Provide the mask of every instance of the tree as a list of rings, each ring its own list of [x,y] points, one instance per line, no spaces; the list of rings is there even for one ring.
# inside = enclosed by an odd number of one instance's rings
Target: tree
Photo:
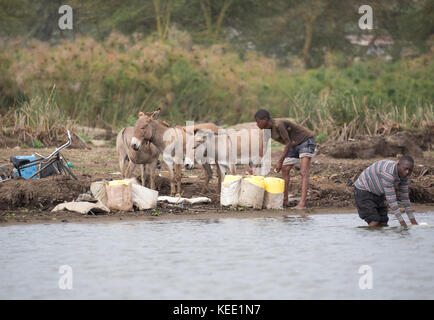
[[[32,10],[28,9],[26,0],[0,0],[0,33],[5,36],[14,36],[22,33],[26,31],[26,24],[21,23],[32,17]]]
[[[301,3],[297,8],[296,6],[295,12],[300,12],[302,18],[304,22],[305,28],[305,41],[303,47],[303,59],[305,64],[305,68],[311,68],[310,54],[312,39],[313,30],[313,26],[318,17],[322,14],[326,5],[324,1],[318,0],[313,0],[311,1],[305,1]]]
[[[167,39],[167,33],[169,29],[171,21],[171,17],[173,8],[173,0],[152,0],[155,12],[155,16],[158,34],[161,40]]]
[[[226,13],[232,4],[233,0],[216,1],[206,0],[200,0],[200,6],[202,10],[205,21],[207,32],[209,36],[214,37],[218,37],[225,17]]]
[[[400,59],[403,47],[410,46],[418,47],[424,50],[425,42],[434,31],[434,4],[432,0],[391,0],[387,1],[367,1],[367,4],[371,5],[374,12],[374,32],[376,36],[387,35],[392,36],[393,44],[391,51],[391,55],[394,60]]]

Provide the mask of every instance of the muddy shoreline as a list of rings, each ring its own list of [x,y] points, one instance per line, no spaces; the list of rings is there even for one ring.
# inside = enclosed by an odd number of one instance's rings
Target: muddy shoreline
[[[0,226],[43,224],[76,223],[100,223],[109,224],[123,222],[158,221],[183,220],[211,220],[227,218],[249,219],[254,218],[267,218],[293,216],[304,217],[323,214],[356,214],[358,210],[354,207],[330,207],[326,208],[309,208],[305,210],[294,210],[290,209],[278,210],[248,210],[244,211],[214,210],[208,210],[198,211],[193,208],[174,213],[168,212],[162,213],[158,216],[153,216],[151,210],[130,212],[118,212],[101,215],[84,215],[65,211],[57,213],[37,214],[28,215],[25,211],[15,211],[16,216],[5,217],[0,215]],[[434,212],[434,205],[422,205],[414,204],[413,207],[417,217],[417,212]],[[407,219],[405,213],[403,219]]]
[[[16,179],[0,183],[0,226],[16,224],[55,223],[101,223],[132,220],[213,219],[231,217],[240,218],[249,217],[274,217],[292,215],[332,213],[356,213],[353,192],[353,184],[362,171],[375,161],[386,158],[356,159],[339,159],[331,157],[321,151],[313,158],[310,173],[310,183],[308,191],[307,210],[300,212],[291,209],[279,210],[255,210],[243,208],[236,210],[225,209],[220,206],[220,197],[217,191],[217,177],[213,177],[206,192],[200,193],[203,172],[201,168],[183,171],[181,197],[193,197],[204,196],[211,199],[211,203],[204,205],[186,205],[182,208],[164,203],[160,203],[155,210],[127,212],[112,212],[102,215],[86,215],[65,211],[55,213],[50,211],[59,203],[76,200],[79,195],[88,191],[92,182],[102,180],[113,180],[120,179],[117,155],[114,148],[102,147],[90,149],[66,149],[64,154],[75,167],[71,168],[80,180],[76,181],[68,177],[59,175],[36,180]],[[410,197],[415,211],[434,211],[434,154],[428,153],[422,157],[415,159],[415,168],[409,183]],[[11,155],[30,155],[34,153],[49,154],[53,148],[39,149],[25,149],[8,148],[0,150],[0,164],[7,164]],[[163,169],[158,171],[156,185],[160,195],[170,195],[168,172]],[[300,179],[299,169],[297,165],[290,173],[290,198],[300,197]],[[273,165],[281,153],[281,149],[274,149],[272,153]],[[237,173],[243,175],[247,173],[248,166],[237,166]],[[267,176],[280,177],[280,174],[271,173]],[[136,168],[135,175],[140,177],[140,172]],[[386,157],[396,161],[398,157]]]

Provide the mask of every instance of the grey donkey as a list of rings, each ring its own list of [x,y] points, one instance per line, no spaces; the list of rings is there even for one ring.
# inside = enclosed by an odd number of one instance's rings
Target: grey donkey
[[[145,186],[146,178],[149,177],[151,189],[155,190],[155,176],[160,152],[154,144],[148,143],[143,144],[137,152],[131,147],[130,142],[133,136],[134,128],[132,127],[125,127],[118,134],[116,142],[116,148],[119,158],[119,164],[121,172],[123,178],[131,178],[136,165],[140,165],[141,169],[141,177],[142,185]]]

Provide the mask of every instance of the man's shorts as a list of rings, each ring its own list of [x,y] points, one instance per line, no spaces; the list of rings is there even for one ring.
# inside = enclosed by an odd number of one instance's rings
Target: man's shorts
[[[299,163],[301,158],[306,157],[312,158],[314,155],[316,144],[315,139],[314,137],[310,137],[301,143],[297,145],[292,147],[289,151],[286,158],[284,159],[283,166],[288,165],[293,165],[297,163]]]
[[[354,192],[355,200],[359,215],[359,217],[367,222],[368,224],[373,221],[387,223],[389,219],[387,213],[388,211],[386,202],[385,195],[379,196],[373,193],[359,189],[354,186]]]

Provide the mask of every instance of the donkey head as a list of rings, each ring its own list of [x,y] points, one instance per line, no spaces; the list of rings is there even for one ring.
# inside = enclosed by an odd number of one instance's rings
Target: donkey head
[[[134,126],[133,135],[131,142],[131,146],[136,152],[140,149],[143,143],[153,140],[154,129],[152,123],[159,113],[160,109],[159,108],[152,112],[144,113],[139,111],[139,117],[137,121]]]
[[[194,129],[193,145],[191,146],[194,155],[194,159],[190,159],[186,154],[185,163],[185,168],[189,170],[194,169],[194,162],[195,158],[199,164],[206,160],[204,158],[206,154],[207,148],[209,148],[208,144],[213,142],[214,133],[210,130],[202,129]]]

